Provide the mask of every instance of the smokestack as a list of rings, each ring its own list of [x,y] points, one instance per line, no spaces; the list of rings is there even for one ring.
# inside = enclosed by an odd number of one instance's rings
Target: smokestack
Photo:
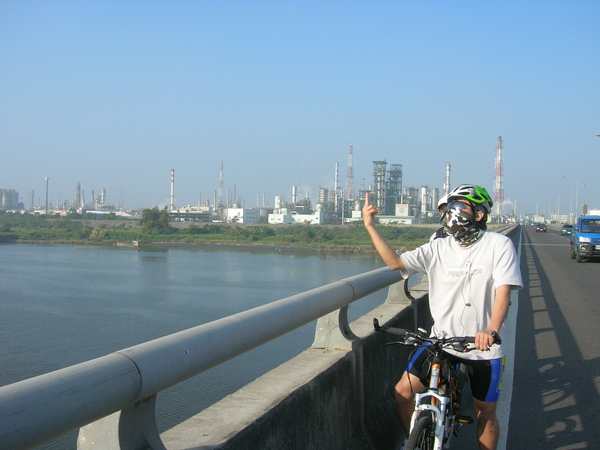
[[[174,169],[172,169],[171,172],[171,185],[170,204],[170,210],[171,212],[175,209],[174,204]]]
[[[338,194],[339,185],[338,187],[339,172],[339,163],[336,162],[335,166],[334,181],[334,188],[332,193],[331,194],[332,200],[334,204],[334,211],[338,213],[340,206],[340,200],[344,201],[343,200],[343,195],[341,199],[339,195]]]
[[[428,197],[427,192],[427,186],[425,185],[421,187],[421,213],[424,217],[425,216],[427,212],[427,201]]]
[[[450,193],[451,187],[450,177],[451,167],[450,163],[446,163],[446,176],[444,180],[444,190],[443,195],[446,195]]]
[[[496,169],[494,183],[494,191],[495,195],[494,200],[494,208],[496,215],[500,216],[501,212],[501,206],[504,199],[502,177],[503,179],[503,142],[501,136],[497,140],[496,152],[495,167]]]
[[[353,159],[353,147],[351,144],[349,147],[349,152],[347,172],[346,181],[346,186],[345,199],[350,200],[354,200],[354,182]]]

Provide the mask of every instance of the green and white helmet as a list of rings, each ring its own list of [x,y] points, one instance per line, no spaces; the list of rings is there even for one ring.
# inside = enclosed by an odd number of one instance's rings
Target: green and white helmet
[[[491,213],[493,202],[486,189],[480,186],[464,184],[457,187],[448,194],[448,201],[462,199],[466,199],[475,205],[481,207],[489,214]]]

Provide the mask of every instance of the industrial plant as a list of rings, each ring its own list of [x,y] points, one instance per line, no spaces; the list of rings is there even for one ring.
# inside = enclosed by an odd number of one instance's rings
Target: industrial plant
[[[290,201],[286,202],[282,196],[275,196],[273,207],[244,208],[240,205],[241,201],[231,201],[236,198],[235,187],[231,197],[229,190],[225,198],[223,193],[224,165],[221,161],[219,176],[219,188],[215,191],[213,204],[206,198],[203,205],[175,208],[175,171],[171,169],[171,191],[169,211],[172,218],[177,221],[205,222],[214,221],[233,223],[306,224],[342,224],[361,220],[361,211],[364,204],[365,194],[370,193],[371,202],[380,209],[379,222],[391,224],[419,224],[428,219],[438,219],[437,205],[439,198],[451,189],[450,177],[451,171],[450,163],[445,164],[446,172],[442,194],[438,188],[425,185],[417,187],[403,187],[403,165],[398,163],[389,163],[385,160],[373,160],[372,182],[367,186],[363,177],[357,196],[354,187],[353,146],[349,147],[345,187],[341,187],[339,180],[339,162],[334,165],[334,186],[320,186],[316,202],[308,196],[300,198],[298,186],[290,186]]]
[[[242,199],[237,198],[236,188],[224,190],[224,165],[221,160],[219,171],[219,185],[214,191],[213,198],[205,197],[197,204],[177,207],[175,203],[175,169],[170,170],[170,200],[167,209],[172,221],[181,222],[269,223],[274,224],[342,224],[360,220],[366,193],[370,194],[370,200],[380,211],[379,219],[381,223],[398,224],[417,224],[437,219],[437,205],[440,198],[451,190],[451,163],[446,163],[442,190],[427,185],[417,186],[403,186],[403,165],[397,162],[389,163],[386,159],[373,161],[372,177],[368,182],[362,177],[359,188],[355,191],[353,146],[349,145],[345,183],[340,183],[340,170],[339,163],[334,164],[334,186],[320,186],[317,198],[311,199],[308,194],[301,196],[299,186],[290,186],[289,201],[283,196],[275,196],[272,207],[268,205],[263,194],[262,205],[251,208],[244,207]],[[102,188],[98,196],[93,189],[87,198],[80,182],[75,184],[73,197],[69,200],[58,200],[54,203],[48,199],[48,178],[46,178],[45,201],[34,202],[34,190],[29,191],[27,206],[19,198],[18,192],[13,189],[0,189],[0,210],[27,211],[40,214],[94,213],[98,215],[112,213],[121,216],[135,216],[135,211],[125,212],[123,206],[123,189],[117,205],[109,202],[106,190]],[[511,221],[517,215],[513,209],[506,217],[502,208],[504,202],[502,157],[503,141],[499,136],[495,152],[495,175],[493,188],[494,204],[493,216],[496,220]],[[260,194],[257,194],[256,204],[261,205]]]
[[[38,214],[55,214],[66,215],[70,213],[75,213],[82,214],[90,212],[92,213],[103,214],[113,213],[117,215],[131,216],[123,210],[122,195],[121,191],[121,200],[117,207],[107,201],[106,189],[100,189],[100,195],[96,196],[94,190],[90,190],[90,200],[86,202],[86,197],[80,182],[75,183],[74,195],[71,200],[58,200],[54,203],[48,200],[48,178],[46,178],[46,187],[45,202],[39,200],[35,202],[35,193],[32,189],[28,193],[28,207],[19,199],[19,193],[13,189],[0,189],[0,210],[20,212],[28,212]]]

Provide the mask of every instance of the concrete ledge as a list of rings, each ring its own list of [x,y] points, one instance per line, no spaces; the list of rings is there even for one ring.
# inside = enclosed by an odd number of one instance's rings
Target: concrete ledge
[[[309,349],[287,362],[272,370],[246,386],[165,433],[161,437],[166,447],[176,449],[208,448],[282,448],[280,440],[274,447],[269,447],[266,440],[273,440],[265,433],[248,429],[261,417],[263,421],[271,414],[278,413],[289,424],[295,414],[290,410],[277,412],[283,403],[289,403],[291,395],[306,386],[310,389],[319,389],[318,384],[324,373],[337,365],[339,370],[343,372],[351,371],[348,356],[351,352],[349,347],[342,349]],[[251,446],[248,440],[242,446],[226,444],[239,433],[252,435],[246,438],[255,442]],[[287,427],[286,433],[292,438],[291,427]],[[276,431],[269,425],[270,434]]]

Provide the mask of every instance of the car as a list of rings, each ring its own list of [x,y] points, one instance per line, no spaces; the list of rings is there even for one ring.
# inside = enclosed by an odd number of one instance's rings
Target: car
[[[537,223],[536,226],[536,232],[547,232],[547,228],[545,224],[543,223]]]
[[[570,255],[572,259],[576,259],[579,263],[592,258],[600,258],[600,216],[580,216],[573,227],[570,239],[571,248]]]
[[[572,224],[564,224],[561,230],[561,235],[566,236],[571,235],[572,233],[572,228],[573,228]]]

